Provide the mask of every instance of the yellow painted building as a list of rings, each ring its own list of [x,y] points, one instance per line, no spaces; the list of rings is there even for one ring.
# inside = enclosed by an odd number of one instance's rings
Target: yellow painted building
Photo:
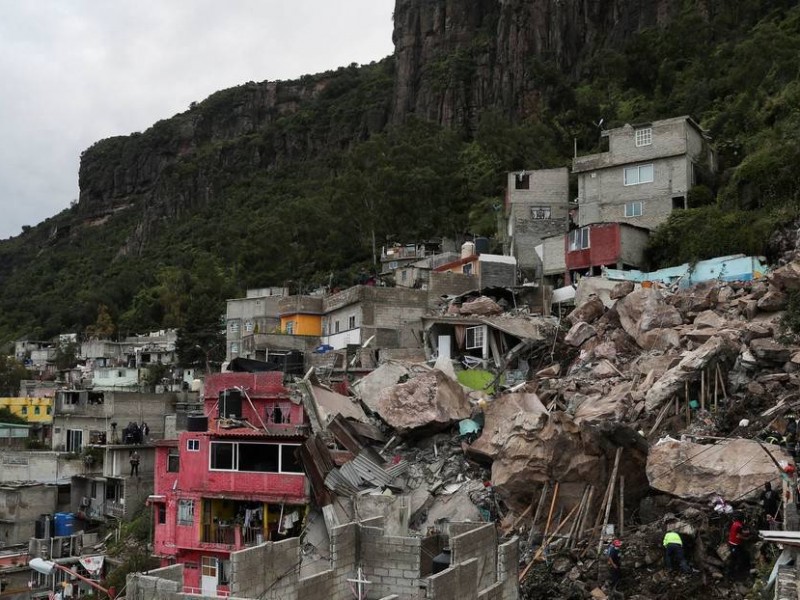
[[[322,332],[322,315],[318,314],[294,313],[290,314],[281,315],[281,332],[290,335],[320,336]]]
[[[30,423],[41,423],[48,424],[52,423],[53,417],[53,399],[44,397],[40,398],[24,397],[6,397],[0,399],[0,407],[4,407],[9,409],[11,413],[26,419]]]

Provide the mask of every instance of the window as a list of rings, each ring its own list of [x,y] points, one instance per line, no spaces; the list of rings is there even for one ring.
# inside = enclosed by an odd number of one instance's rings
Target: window
[[[198,439],[191,439],[187,440],[187,451],[189,451],[196,452],[200,450],[200,443]]]
[[[266,408],[266,420],[268,423],[281,424],[285,424],[290,423],[290,405],[273,405]]]
[[[462,269],[462,273],[465,275],[472,275],[473,273],[473,266],[470,262],[470,264],[465,264]]]
[[[38,406],[34,407],[34,415],[40,415],[40,408],[41,407]]]
[[[240,324],[239,320],[233,320],[231,321],[230,322],[230,329],[231,333],[235,334],[239,332],[240,328]]]
[[[203,577],[217,577],[217,558],[206,556],[201,557],[201,573]]]
[[[404,270],[402,271],[401,272],[401,277],[400,277],[402,282],[406,282],[407,280],[407,272],[408,271]]]
[[[652,128],[643,128],[635,130],[635,146],[638,147],[647,146],[652,144]]]
[[[210,468],[218,470],[235,470],[234,452],[235,444],[231,443],[212,443],[210,445]]]
[[[261,472],[279,472],[279,446],[272,444],[259,444],[239,443],[238,448],[239,453],[238,460],[238,471]]]
[[[223,560],[218,560],[219,574],[219,584],[224,585],[228,585],[230,582],[230,560]]]
[[[356,326],[356,317],[354,316],[350,316],[348,322],[348,328],[353,330]]]
[[[167,472],[175,473],[179,472],[180,465],[179,456],[179,448],[168,448],[167,465]]]
[[[286,326],[286,334],[290,335],[294,335],[295,331],[295,321],[287,321]]]
[[[284,473],[290,472],[293,473],[303,473],[303,469],[301,464],[297,457],[297,452],[298,446],[286,445],[281,445],[281,458],[280,471]]]
[[[654,181],[654,168],[652,164],[642,165],[632,167],[628,167],[624,169],[624,185],[636,185],[646,183],[650,183]]]
[[[71,429],[66,432],[67,433],[66,448],[67,452],[76,453],[80,452],[82,448],[82,430],[73,430]]]
[[[515,180],[515,189],[520,190],[530,190],[530,175],[524,172],[516,173]]]
[[[302,467],[295,455],[299,444],[273,444],[238,442],[234,443],[222,442],[211,442],[210,469],[217,470],[248,472],[275,473],[303,473]]]
[[[27,415],[28,413],[28,407],[26,406],[22,406],[21,409],[21,414],[23,415]]]
[[[638,217],[642,216],[643,212],[643,204],[640,200],[635,202],[630,202],[625,204],[624,213],[624,217]]]
[[[46,408],[46,414],[49,415],[51,414],[52,410],[50,406],[49,406],[47,407]]]
[[[157,524],[166,524],[166,505],[163,503],[156,503],[157,517]]]
[[[551,206],[531,206],[531,218],[536,220],[543,219],[551,219]]]
[[[583,228],[572,230],[569,234],[569,251],[574,251],[586,249],[590,247],[590,236],[588,227],[583,227]]]
[[[239,344],[235,342],[232,342],[230,348],[231,354],[238,354],[239,350]]]
[[[193,525],[194,521],[194,500],[178,500],[178,510],[177,521],[178,525]]]
[[[339,333],[340,329],[340,323],[338,320],[334,322],[334,329],[335,333]]]
[[[485,326],[475,326],[466,328],[466,349],[481,349],[483,348],[485,332]]]
[[[90,496],[93,498],[97,498],[97,482],[93,480],[91,483],[90,490]]]

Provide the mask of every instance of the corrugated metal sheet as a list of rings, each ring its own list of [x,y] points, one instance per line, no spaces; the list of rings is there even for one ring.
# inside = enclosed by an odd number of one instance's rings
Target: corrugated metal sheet
[[[383,469],[381,465],[375,463],[364,453],[360,453],[351,463],[363,480],[382,487],[387,485],[392,481],[393,477]]]
[[[358,487],[353,486],[348,482],[346,478],[342,476],[338,469],[334,469],[325,477],[325,486],[337,494],[345,496],[354,496],[359,492]]]
[[[340,467],[339,471],[342,476],[352,485],[357,488],[363,485],[364,482],[355,467],[352,462],[348,462]]]

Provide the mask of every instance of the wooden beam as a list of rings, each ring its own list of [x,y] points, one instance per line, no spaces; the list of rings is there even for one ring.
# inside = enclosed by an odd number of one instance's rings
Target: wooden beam
[[[559,490],[559,482],[557,481],[555,485],[550,507],[548,517],[544,531],[544,536],[547,537],[552,518]]]
[[[603,533],[606,527],[609,518],[614,491],[621,455],[623,450],[620,446],[616,452],[615,460],[613,469],[609,483],[609,492],[608,496],[609,500],[605,508],[605,513],[600,533],[597,550],[598,554],[599,554],[602,548],[603,537]]]

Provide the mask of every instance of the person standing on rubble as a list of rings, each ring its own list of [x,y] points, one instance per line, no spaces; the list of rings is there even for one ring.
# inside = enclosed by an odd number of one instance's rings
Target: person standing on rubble
[[[766,482],[764,485],[764,490],[760,496],[760,502],[764,512],[762,522],[762,526],[768,527],[772,529],[771,524],[777,519],[777,515],[779,508],[779,497],[777,492],[773,490],[770,482]]]
[[[750,536],[749,531],[746,527],[746,522],[745,518],[742,514],[738,512],[734,514],[734,519],[729,530],[728,543],[730,554],[727,572],[729,579],[734,580],[739,579],[749,568],[749,558],[745,545]]]
[[[679,533],[674,530],[675,523],[669,523],[667,531],[663,539],[663,545],[665,553],[665,567],[672,572],[676,572],[679,568],[682,573],[686,574],[690,573],[690,568],[685,558],[682,539]]]
[[[609,546],[607,550],[607,560],[610,572],[610,582],[612,591],[616,589],[621,579],[621,551],[622,543],[620,539],[614,539]]]

